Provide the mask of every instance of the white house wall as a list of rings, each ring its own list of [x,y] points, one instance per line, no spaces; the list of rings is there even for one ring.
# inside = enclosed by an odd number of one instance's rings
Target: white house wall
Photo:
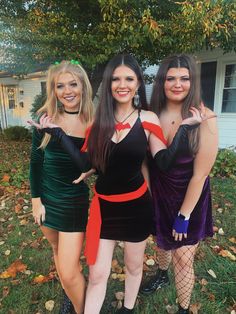
[[[31,118],[30,114],[30,110],[32,106],[35,96],[41,93],[41,82],[45,82],[45,75],[44,77],[21,79],[15,79],[10,77],[0,78],[0,109],[1,127],[4,128],[14,125],[27,126],[27,121]],[[10,110],[7,102],[6,90],[6,86],[10,86],[8,85],[12,85],[16,86],[16,107]]]
[[[234,52],[225,54],[220,50],[216,50],[212,51],[203,51],[197,54],[197,58],[198,58],[200,62],[208,62],[215,61],[217,62],[216,79],[215,91],[214,108],[214,112],[217,114],[219,130],[219,145],[221,148],[233,146],[236,147],[236,113],[223,113],[221,112],[223,92],[224,76],[224,70],[225,64],[230,63],[236,64],[236,55]]]
[[[27,125],[27,120],[31,119],[30,112],[30,111],[32,107],[32,103],[34,102],[35,96],[41,94],[41,82],[46,80],[45,79],[39,78],[36,78],[32,79],[27,79],[20,81],[19,88],[19,89],[23,91],[23,95],[19,95],[19,102],[23,101],[25,107],[21,108],[22,125]]]

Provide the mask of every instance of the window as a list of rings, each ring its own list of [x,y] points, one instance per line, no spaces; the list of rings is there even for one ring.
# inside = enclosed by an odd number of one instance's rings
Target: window
[[[16,88],[11,86],[12,87],[8,86],[6,90],[7,90],[8,103],[9,109],[15,109],[16,105]]]
[[[222,108],[222,112],[225,113],[236,113],[236,64],[226,64],[225,69],[224,84],[223,91]]]
[[[46,82],[41,82],[41,93],[42,95],[46,95]]]
[[[217,64],[214,60],[214,62],[206,62],[201,64],[201,85],[202,99],[205,105],[209,108],[213,110],[214,108],[215,94],[216,74],[216,68]]]

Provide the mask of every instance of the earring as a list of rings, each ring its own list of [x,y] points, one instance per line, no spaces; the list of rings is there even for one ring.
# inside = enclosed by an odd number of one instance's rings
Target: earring
[[[136,91],[134,98],[134,102],[133,103],[136,108],[139,108],[140,106],[140,97],[138,93],[138,91]]]

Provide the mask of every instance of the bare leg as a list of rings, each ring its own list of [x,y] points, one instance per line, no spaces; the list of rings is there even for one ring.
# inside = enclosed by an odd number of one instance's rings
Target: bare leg
[[[84,308],[85,286],[85,280],[83,275],[81,272],[80,257],[84,236],[84,232],[59,232],[58,260],[58,266],[61,277],[61,281],[68,296],[74,305],[75,311],[79,314],[83,313]]]
[[[193,265],[194,258],[196,250],[198,244],[190,246],[184,246],[177,249],[173,251],[173,261],[175,277],[175,282],[177,293],[179,303],[182,308],[187,309],[189,306],[195,279]]]
[[[59,277],[60,279],[60,275],[58,267],[58,249],[59,233],[58,231],[50,228],[49,227],[41,226],[40,228],[44,235],[47,239],[51,246],[53,251],[53,255],[56,268]]]
[[[136,243],[126,242],[125,241],[124,256],[124,260],[126,268],[125,291],[125,295],[124,306],[129,309],[131,309],[134,307],[137,296],[142,278],[143,264],[144,253],[146,245],[146,240],[144,241]]]
[[[85,307],[84,314],[99,314],[105,297],[107,282],[110,272],[113,253],[115,245],[115,241],[112,240],[100,239],[98,253],[97,258],[95,264],[89,267],[89,281],[86,294]]]

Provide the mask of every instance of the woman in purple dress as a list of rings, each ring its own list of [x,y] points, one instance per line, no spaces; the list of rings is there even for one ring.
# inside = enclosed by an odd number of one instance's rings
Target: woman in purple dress
[[[162,63],[156,76],[151,101],[151,108],[159,117],[165,138],[168,146],[171,144],[176,132],[183,120],[188,116],[190,107],[194,107],[199,109],[204,120],[198,128],[192,129],[178,148],[178,152],[170,164],[165,166],[165,160],[163,160],[163,167],[158,168],[152,164],[150,174],[151,187],[156,217],[156,236],[158,249],[159,267],[157,274],[141,286],[141,292],[145,294],[151,293],[169,283],[167,271],[171,260],[173,261],[175,281],[179,305],[179,313],[189,313],[190,298],[194,284],[194,272],[193,265],[194,257],[199,241],[213,235],[211,201],[209,173],[214,163],[217,154],[218,140],[218,135],[215,114],[201,104],[200,91],[200,83],[195,60],[190,56],[184,54],[167,57]]]

